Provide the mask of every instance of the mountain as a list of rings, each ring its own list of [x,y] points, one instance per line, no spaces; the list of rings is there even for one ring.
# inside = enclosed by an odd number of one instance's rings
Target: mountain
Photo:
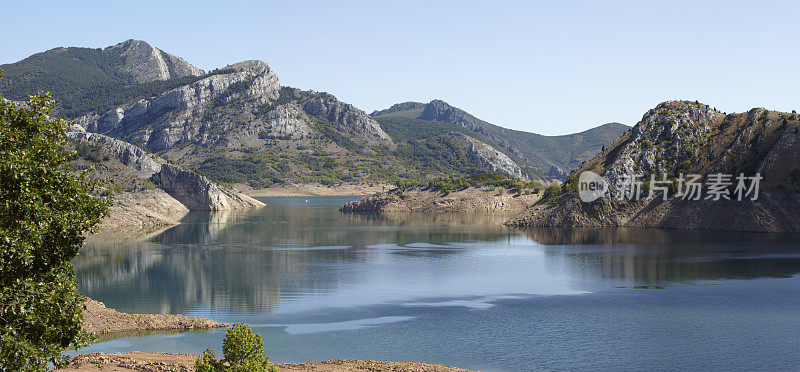
[[[74,121],[88,132],[98,133],[122,140],[157,154],[185,168],[192,169],[218,182],[245,184],[259,188],[278,182],[321,183],[330,185],[345,182],[387,182],[397,178],[417,178],[427,175],[461,175],[482,171],[493,171],[513,177],[525,177],[515,163],[493,149],[473,139],[453,134],[421,143],[396,143],[373,118],[351,105],[340,101],[331,94],[280,86],[278,77],[266,63],[259,61],[245,61],[216,70],[174,87],[160,86],[161,90],[132,97],[124,103],[106,110],[88,110]],[[153,84],[126,81],[134,86]],[[175,82],[186,77],[166,81]]]
[[[62,47],[35,54],[18,62],[0,66],[4,71],[4,77],[0,81],[0,93],[8,99],[21,101],[40,91],[50,92],[60,103],[57,111],[63,116],[71,118],[89,111],[104,111],[138,97],[153,95],[195,80],[205,73],[178,57],[167,53],[143,41],[128,40],[119,44],[102,49],[71,47],[66,48]]]
[[[175,56],[166,53],[143,41],[130,40],[104,49],[58,48],[34,55],[19,62],[3,65],[5,76],[0,81],[0,91],[11,100],[22,100],[39,89],[49,91],[61,103],[55,114],[76,121],[80,128],[126,142],[155,154],[169,162],[207,177],[214,182],[249,185],[254,188],[268,187],[275,183],[319,183],[323,184],[391,182],[397,179],[417,179],[431,177],[458,177],[486,171],[524,180],[531,178],[544,180],[561,175],[560,170],[548,176],[548,167],[575,163],[577,155],[603,145],[597,134],[574,150],[566,142],[550,144],[566,152],[564,161],[533,161],[511,144],[510,135],[537,136],[521,132],[514,132],[483,122],[440,101],[427,104],[407,102],[370,115],[328,93],[281,86],[277,75],[267,63],[260,61],[244,61],[205,73]]]
[[[419,138],[447,131],[459,131],[493,146],[504,152],[532,175],[541,177],[562,179],[566,177],[566,170],[573,169],[600,152],[603,146],[609,144],[630,127],[618,123],[609,123],[580,133],[558,136],[547,136],[504,128],[479,119],[463,110],[452,106],[441,100],[434,100],[426,104],[415,102],[406,102],[394,105],[388,109],[375,111],[371,114],[390,135]]]
[[[600,154],[573,172],[562,188],[562,194],[532,207],[507,223],[513,226],[622,226],[753,231],[800,231],[800,177],[800,117],[794,113],[784,113],[757,108],[744,113],[725,114],[698,102],[670,101],[660,104],[646,113],[641,121]],[[642,184],[642,199],[602,197],[589,203],[580,202],[577,193],[581,173],[591,171],[605,178],[610,186],[628,175],[640,174],[647,181],[652,174],[658,180],[664,177],[668,180],[659,186],[668,187],[666,202],[662,192],[654,187],[651,195],[649,180]],[[739,182],[735,177],[743,174],[747,177],[761,176],[758,198],[754,200],[743,191],[741,202],[736,193]],[[693,200],[696,194],[690,192],[679,182],[681,174],[699,174],[702,178],[700,200]],[[753,187],[756,180],[742,180],[745,188]],[[674,196],[680,190],[693,197],[687,198]],[[717,189],[730,198],[716,197],[714,193]],[[730,179],[714,178],[716,174],[732,175]]]

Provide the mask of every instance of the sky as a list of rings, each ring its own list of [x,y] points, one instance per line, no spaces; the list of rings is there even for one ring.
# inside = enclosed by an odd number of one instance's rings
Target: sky
[[[664,100],[680,99],[697,100],[727,112],[741,112],[757,107],[786,111],[800,108],[800,3],[771,1],[412,1],[190,1],[103,1],[93,2],[15,1],[2,4],[0,48],[0,64],[14,62],[35,53],[61,46],[106,47],[132,38],[146,41],[207,71],[247,59],[265,60],[276,71],[282,85],[329,92],[367,112],[388,107],[397,102],[443,100],[489,122],[510,128],[549,135],[574,133],[611,121],[634,125],[646,111]]]

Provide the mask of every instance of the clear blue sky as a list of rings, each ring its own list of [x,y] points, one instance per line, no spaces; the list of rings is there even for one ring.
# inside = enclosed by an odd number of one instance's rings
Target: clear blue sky
[[[275,69],[283,85],[326,91],[368,112],[402,101],[442,99],[481,118],[506,127],[546,134],[566,134],[613,121],[634,125],[648,109],[667,99],[696,99],[728,112],[740,112],[756,106],[788,111],[800,108],[800,5],[789,2],[685,1],[545,1],[291,1],[279,2],[195,1],[182,3],[163,1],[46,2],[7,2],[2,6],[3,34],[0,44],[0,63],[15,62],[31,54],[59,46],[106,47],[130,38],[145,40],[206,70],[247,59],[263,59]]]

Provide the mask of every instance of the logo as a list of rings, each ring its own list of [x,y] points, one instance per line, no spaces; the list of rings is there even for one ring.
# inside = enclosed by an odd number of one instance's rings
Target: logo
[[[643,199],[647,201],[659,196],[665,202],[671,197],[686,200],[709,200],[713,201],[728,200],[741,201],[747,199],[754,201],[758,199],[760,186],[760,181],[764,178],[758,173],[749,177],[742,173],[737,176],[732,174],[712,173],[706,175],[696,174],[680,174],[676,177],[668,178],[665,174],[657,179],[655,174],[649,174],[649,181],[646,174],[621,175],[615,178],[613,185],[605,178],[591,171],[585,171],[580,174],[578,181],[578,194],[582,202],[589,203],[607,196],[619,200],[639,201]]]
[[[591,171],[585,171],[580,174],[578,182],[578,192],[581,202],[589,203],[605,196],[610,190],[609,182],[601,176]]]

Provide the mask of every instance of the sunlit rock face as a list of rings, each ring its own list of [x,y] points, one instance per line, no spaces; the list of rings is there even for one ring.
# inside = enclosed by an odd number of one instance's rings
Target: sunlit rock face
[[[674,182],[683,174],[697,174],[703,177],[703,189],[708,190],[709,175],[720,174],[730,175],[729,199],[710,200],[705,193],[700,200],[687,200],[668,193],[668,200],[663,201],[663,193],[649,199],[649,191],[643,190],[640,200],[602,198],[590,203],[582,203],[574,192],[567,192],[555,200],[538,204],[506,223],[513,226],[584,226],[595,227],[620,226],[779,232],[784,231],[800,231],[800,216],[796,212],[800,207],[800,117],[794,113],[785,113],[756,108],[743,113],[725,114],[699,102],[681,101],[667,101],[647,112],[639,123],[602,153],[575,171],[570,177],[576,177],[584,171],[592,171],[605,177],[612,184],[624,177],[640,175],[643,182],[651,176],[664,177]],[[740,201],[734,193],[739,174],[748,177],[760,176],[758,199],[745,198]]]

